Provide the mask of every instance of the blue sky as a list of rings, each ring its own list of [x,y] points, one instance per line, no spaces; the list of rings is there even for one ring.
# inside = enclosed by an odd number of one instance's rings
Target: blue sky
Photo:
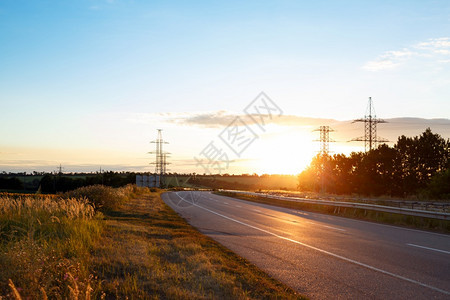
[[[363,116],[368,96],[373,96],[377,113],[384,118],[403,117],[450,118],[450,1],[113,1],[34,1],[0,0],[0,7],[0,147],[0,170],[55,169],[55,164],[64,163],[72,170],[103,165],[120,168],[148,169],[150,142],[155,136],[156,128],[164,128],[166,137],[170,139],[174,161],[185,162],[173,165],[173,170],[189,170],[188,160],[202,150],[203,144],[217,136],[218,132],[198,126],[176,126],[166,123],[160,114],[181,114],[185,117],[191,114],[222,111],[238,114],[261,91],[265,91],[288,115],[343,120],[349,120]],[[293,128],[285,128],[284,133],[294,134]],[[250,166],[235,169],[251,172]],[[305,141],[311,137],[303,132]]]

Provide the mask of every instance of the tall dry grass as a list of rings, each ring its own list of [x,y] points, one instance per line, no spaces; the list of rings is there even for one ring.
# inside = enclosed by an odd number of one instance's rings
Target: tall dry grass
[[[73,298],[74,286],[84,292],[89,290],[95,278],[89,273],[87,259],[95,241],[99,238],[103,227],[100,214],[95,212],[94,207],[87,198],[59,198],[55,196],[14,195],[2,194],[0,198],[0,267],[0,297],[15,298],[19,295],[24,298]]]
[[[93,217],[95,212],[92,204],[90,204],[87,198],[58,198],[51,196],[32,197],[28,196],[18,196],[14,197],[8,196],[0,196],[0,218],[24,218],[22,217],[30,218],[30,217],[34,218],[41,214],[56,216],[64,216],[71,219],[78,218],[84,218],[89,219]]]
[[[0,267],[0,297],[15,298],[20,297],[34,299],[38,298],[75,299],[90,299],[94,287],[99,285],[100,280],[89,271],[91,252],[99,240],[105,225],[102,214],[98,209],[109,210],[117,209],[130,198],[148,192],[148,189],[129,185],[118,189],[99,185],[95,185],[78,189],[62,195],[41,195],[0,193]]]
[[[108,186],[100,185],[91,185],[93,186],[82,187],[64,194],[64,197],[69,198],[73,197],[76,198],[86,198],[94,205],[96,209],[100,209],[107,210],[116,209],[119,207],[129,199],[138,195],[149,191],[148,188],[140,188],[133,185],[129,185],[119,188],[113,188]]]

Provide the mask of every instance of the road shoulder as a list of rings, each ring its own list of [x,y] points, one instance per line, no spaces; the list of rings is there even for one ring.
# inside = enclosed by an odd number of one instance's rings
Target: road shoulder
[[[151,193],[131,200],[119,210],[105,214],[106,227],[102,238],[94,250],[92,256],[92,267],[98,277],[103,280],[95,290],[100,291],[98,296],[125,298],[169,298],[204,299],[208,298],[247,299],[298,299],[302,297],[288,287],[272,278],[246,260],[238,256],[218,243],[205,236],[192,227],[161,200],[159,193]]]

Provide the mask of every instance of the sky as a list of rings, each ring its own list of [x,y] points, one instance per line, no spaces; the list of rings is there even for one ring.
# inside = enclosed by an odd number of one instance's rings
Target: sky
[[[102,169],[150,172],[154,169],[152,152],[158,128],[162,128],[171,171],[204,173],[205,167],[197,161],[213,142],[222,157],[227,156],[227,167],[221,173],[299,173],[318,150],[318,133],[313,130],[320,125],[336,125],[343,130],[338,137],[363,134],[361,124],[348,125],[352,119],[364,117],[368,97],[372,97],[378,117],[386,119],[399,118],[421,118],[425,120],[403,119],[405,126],[380,125],[379,134],[395,137],[405,133],[418,134],[428,127],[449,139],[448,122],[450,114],[450,1],[160,1],[116,0],[42,1],[0,0],[0,171],[51,171],[61,164],[66,172],[95,171]],[[219,136],[238,115],[256,139],[238,156]],[[246,117],[244,110],[263,92],[279,109],[262,129]],[[348,143],[342,138],[333,143],[334,152],[363,151],[362,143]]]

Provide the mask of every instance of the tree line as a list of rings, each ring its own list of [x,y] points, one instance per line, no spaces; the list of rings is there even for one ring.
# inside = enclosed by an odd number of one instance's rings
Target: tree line
[[[126,185],[135,183],[136,174],[131,172],[122,173],[110,171],[89,176],[65,176],[61,174],[45,174],[40,181],[40,191],[43,193],[48,193],[65,192],[76,189],[80,187],[88,186],[98,184],[109,186],[117,188]]]
[[[413,137],[400,136],[393,147],[383,144],[377,148],[367,152],[354,152],[347,156],[343,154],[327,155],[318,155],[314,157],[309,167],[298,175],[298,188],[302,190],[315,191],[323,191],[338,194],[356,194],[377,196],[384,195],[404,197],[415,194],[422,194],[435,198],[450,198],[450,140],[446,140],[439,135],[433,133],[429,127],[419,136]]]
[[[33,193],[37,191],[44,193],[48,193],[65,192],[76,189],[80,187],[98,184],[114,187],[120,187],[131,183],[135,183],[136,173],[132,172],[121,172],[108,171],[100,173],[72,173],[68,174],[58,173],[41,173],[33,172],[32,174],[22,173],[4,173],[0,174],[0,190],[9,191],[16,191]]]

